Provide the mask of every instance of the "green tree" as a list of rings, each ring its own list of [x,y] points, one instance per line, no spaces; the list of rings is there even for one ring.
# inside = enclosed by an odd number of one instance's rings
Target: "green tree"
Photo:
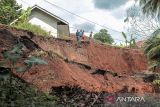
[[[140,3],[138,3],[142,6],[143,12],[144,13],[148,15],[156,16],[160,18],[160,0],[140,0]]]
[[[158,31],[157,29],[145,43],[144,48],[145,55],[146,54],[149,61],[150,67],[151,68],[155,70],[160,67],[160,29],[158,29]]]
[[[21,15],[21,6],[17,4],[16,0],[0,0],[0,23],[5,24],[9,24],[16,19]]]
[[[94,39],[101,41],[102,43],[106,43],[111,44],[115,41],[113,39],[106,29],[101,29],[98,34],[97,32],[94,36]]]

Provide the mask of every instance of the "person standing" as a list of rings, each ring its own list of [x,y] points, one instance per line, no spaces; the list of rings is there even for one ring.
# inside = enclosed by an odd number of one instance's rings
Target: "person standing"
[[[78,42],[79,40],[79,32],[80,34],[79,30],[77,30],[76,34],[76,38]]]
[[[93,32],[91,31],[89,36],[89,40],[92,38],[93,34]]]
[[[82,32],[82,38],[84,41],[84,29]]]
[[[80,29],[79,36],[79,40],[81,41],[83,33],[82,29],[81,31]]]

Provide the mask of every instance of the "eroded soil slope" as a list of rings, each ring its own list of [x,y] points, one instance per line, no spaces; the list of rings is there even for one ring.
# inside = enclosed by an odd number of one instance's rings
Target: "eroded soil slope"
[[[22,42],[25,46],[24,53],[25,53],[24,58],[29,55],[33,54],[34,55],[41,56],[41,58],[47,61],[49,65],[34,66],[31,70],[27,72],[23,75],[19,73],[14,73],[24,80],[29,83],[34,85],[44,92],[49,91],[52,87],[65,86],[77,86],[82,88],[88,91],[97,92],[103,91],[108,92],[136,92],[140,93],[149,92],[154,92],[153,86],[149,83],[145,83],[142,78],[138,78],[133,74],[147,72],[147,61],[141,50],[137,49],[125,49],[109,46],[104,45],[92,42],[85,41],[78,45],[75,40],[69,39],[67,40],[51,38],[46,38],[34,35],[33,33],[22,30],[19,30],[2,25],[0,25],[0,52],[13,46],[18,42]],[[2,55],[0,55],[0,60],[2,60]],[[22,60],[19,64],[22,64]]]

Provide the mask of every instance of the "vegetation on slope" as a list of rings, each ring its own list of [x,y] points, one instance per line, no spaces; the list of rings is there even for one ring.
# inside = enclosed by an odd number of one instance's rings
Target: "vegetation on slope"
[[[43,30],[40,26],[34,25],[30,23],[26,22],[22,22],[24,23],[20,23],[16,25],[13,26],[19,29],[22,29],[30,31],[37,35],[44,36],[48,36],[49,34],[47,31]]]
[[[16,19],[21,15],[21,10],[22,12],[21,6],[17,4],[16,0],[0,0],[0,23],[5,24],[9,24]]]
[[[12,26],[18,28],[18,29],[22,29],[30,31],[37,35],[44,36],[48,36],[49,34],[50,33],[46,31],[39,26],[38,25],[34,25],[28,22],[29,17],[31,13],[31,8],[26,9],[28,10],[24,10],[23,9],[22,14],[15,22],[12,22]]]
[[[59,99],[57,97],[50,95],[46,93],[43,93],[37,90],[36,87],[34,87],[26,83],[20,79],[14,76],[13,79],[12,77],[13,83],[11,87],[10,85],[10,81],[8,80],[0,80],[0,106],[3,107],[13,106],[14,107],[23,107],[27,105],[27,106],[44,107],[54,107],[52,106],[56,105],[56,101]],[[12,90],[9,89],[12,88]],[[10,93],[11,90],[11,95]]]
[[[26,83],[20,83],[19,79],[15,78],[15,76],[13,72],[16,71],[22,73],[22,77],[24,73],[25,72],[30,69],[33,65],[43,64],[47,64],[48,63],[44,61],[35,57],[30,57],[25,60],[24,59],[25,66],[17,66],[18,61],[22,59],[23,51],[24,45],[21,43],[19,43],[11,49],[5,50],[2,52],[3,58],[4,59],[0,61],[0,96],[1,106],[15,106],[14,103],[17,103],[16,105],[16,107],[18,103],[18,107],[19,106],[22,105],[21,100],[22,102],[24,101],[30,103],[30,101],[38,101],[42,99],[43,99],[44,94],[39,94],[35,91],[29,86],[24,84]],[[42,97],[40,96],[43,95]],[[13,101],[13,105],[12,103]]]

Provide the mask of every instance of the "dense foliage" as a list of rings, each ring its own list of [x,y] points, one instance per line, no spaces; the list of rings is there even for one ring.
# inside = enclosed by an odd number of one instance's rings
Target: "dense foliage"
[[[9,24],[16,19],[21,15],[21,6],[17,4],[16,0],[0,0],[0,23],[5,24]]]
[[[5,81],[3,80],[0,81],[0,107],[31,107],[51,107],[56,106],[56,103],[58,99],[57,97],[47,94],[37,90],[37,88],[30,85],[18,78],[14,76],[13,75],[12,82],[13,80],[12,86],[10,86],[10,81],[8,80]],[[10,94],[10,90],[11,92],[13,94]],[[11,91],[10,89],[11,88]]]
[[[144,50],[145,54],[146,54],[150,64],[150,67],[155,69],[160,67],[160,29],[159,29],[155,31],[151,36],[145,43]]]
[[[111,44],[115,41],[113,39],[106,29],[101,29],[99,32],[94,35],[94,39],[101,41],[102,43],[106,43]]]

